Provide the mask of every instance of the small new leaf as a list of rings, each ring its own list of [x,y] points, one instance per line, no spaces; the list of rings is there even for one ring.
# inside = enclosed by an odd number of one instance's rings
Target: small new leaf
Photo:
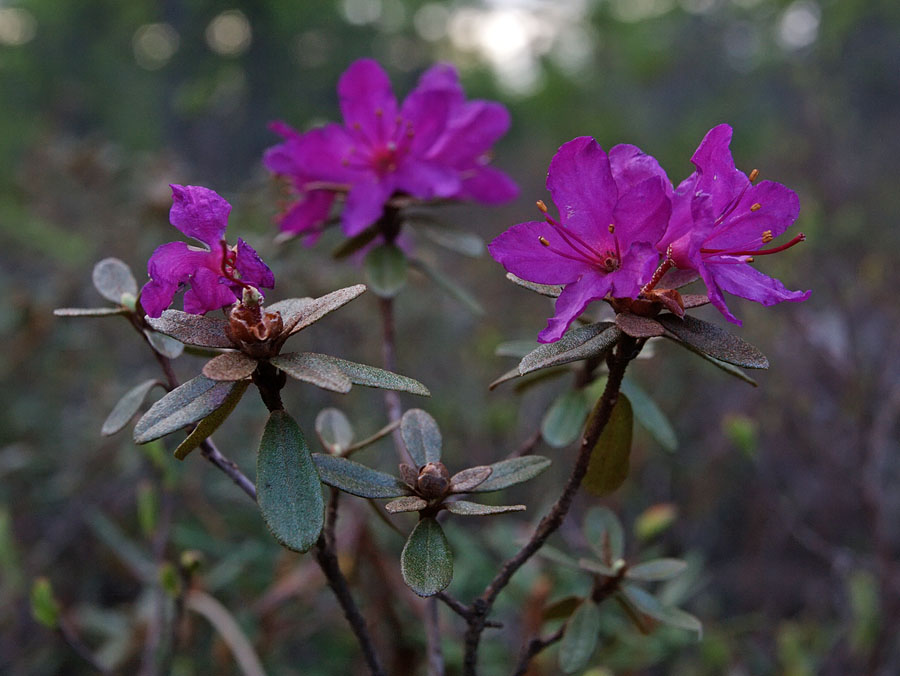
[[[32,587],[30,597],[32,615],[37,622],[50,629],[56,629],[58,625],[60,612],[58,604],[53,594],[52,588],[48,579],[44,577],[40,577],[35,580]]]
[[[343,412],[335,408],[326,408],[319,412],[315,421],[315,430],[323,446],[333,454],[339,455],[352,444],[354,437],[354,430],[349,420]]]
[[[93,267],[92,281],[99,294],[110,301],[119,305],[123,305],[123,296],[128,295],[134,298],[138,293],[137,283],[128,265],[119,259],[110,257],[100,261]]]
[[[138,411],[150,390],[156,385],[160,384],[157,380],[152,379],[143,382],[125,393],[112,410],[103,425],[101,431],[102,436],[110,436],[123,429]]]

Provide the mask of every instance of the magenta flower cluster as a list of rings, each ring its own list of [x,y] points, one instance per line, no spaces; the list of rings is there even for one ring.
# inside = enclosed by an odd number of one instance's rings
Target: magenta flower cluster
[[[675,189],[655,159],[631,145],[617,145],[608,154],[590,137],[580,137],[562,145],[549,166],[547,186],[559,211],[559,221],[548,215],[545,220],[517,224],[490,243],[490,252],[508,271],[525,280],[564,287],[556,303],[555,313],[537,339],[541,342],[556,342],[592,300],[638,298],[652,289],[666,269],[675,268],[696,272],[706,285],[710,301],[729,321],[741,325],[725,304],[723,291],[767,305],[807,299],[809,292],[793,291],[750,266],[755,257],[783,250],[804,239],[801,234],[782,246],[763,248],[795,222],[800,209],[796,194],[781,184],[765,180],[758,183],[736,168],[730,150],[732,128],[724,123],[709,131],[692,157],[696,170]]]
[[[344,124],[332,123],[301,134],[282,122],[272,125],[286,140],[265,153],[264,163],[272,172],[290,178],[299,198],[279,219],[282,232],[305,235],[307,244],[316,241],[337,197],[345,196],[341,219],[344,234],[352,237],[378,221],[389,199],[400,194],[423,200],[441,199],[472,200],[490,205],[509,201],[519,193],[516,184],[505,174],[489,165],[491,147],[510,128],[509,112],[499,103],[477,100],[467,101],[455,69],[449,64],[436,64],[422,75],[415,89],[399,105],[385,71],[371,58],[354,62],[338,81],[338,93]]]

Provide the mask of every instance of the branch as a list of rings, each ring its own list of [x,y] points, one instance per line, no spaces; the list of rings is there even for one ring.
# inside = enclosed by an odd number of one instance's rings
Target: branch
[[[551,645],[561,640],[565,632],[567,623],[566,622],[550,635],[544,638],[538,637],[532,638],[523,649],[520,658],[519,662],[513,676],[524,676],[528,670],[531,660],[538,654]]]

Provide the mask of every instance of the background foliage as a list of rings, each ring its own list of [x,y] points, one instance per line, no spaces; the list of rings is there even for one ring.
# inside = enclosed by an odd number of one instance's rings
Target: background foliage
[[[49,577],[64,612],[103,657],[137,665],[150,606],[145,567],[154,560],[152,534],[158,514],[174,513],[170,559],[189,549],[202,553],[201,585],[234,613],[272,674],[347,674],[359,666],[351,636],[311,562],[278,547],[245,496],[196,456],[177,464],[162,447],[136,448],[126,434],[100,439],[101,422],[120,395],[157,371],[124,321],[52,319],[52,307],[96,305],[89,267],[102,256],[117,255],[139,272],[155,246],[171,239],[168,182],[212,186],[235,205],[231,228],[257,247],[276,273],[276,296],[317,295],[361,280],[359,268],[325,260],[338,239],[328,236],[313,250],[272,244],[278,191],[260,167],[261,151],[278,140],[265,126],[279,117],[299,127],[337,117],[335,78],[358,56],[376,56],[391,72],[397,91],[408,91],[419,72],[436,58],[458,63],[469,95],[500,99],[512,110],[513,129],[497,148],[497,163],[520,181],[522,198],[499,210],[452,208],[446,218],[491,238],[513,223],[533,218],[549,159],[560,144],[576,135],[594,135],[604,147],[628,141],[657,156],[676,182],[690,171],[687,159],[706,130],[724,120],[735,126],[734,153],[745,172],[752,168],[799,191],[806,245],[766,262],[766,271],[814,294],[804,305],[767,309],[741,303],[742,336],[765,350],[773,365],[754,391],[664,344],[632,370],[673,420],[681,446],[672,454],[639,431],[630,480],[608,503],[657,555],[688,555],[699,567],[687,606],[707,625],[700,644],[678,631],[641,639],[609,618],[603,663],[610,672],[685,674],[887,674],[900,672],[900,497],[892,489],[899,477],[900,349],[896,159],[900,154],[900,5],[890,0],[613,0],[450,2],[383,0],[217,2],[196,0],[66,2],[27,0],[0,5],[0,335],[0,478],[0,672],[18,674],[90,673],[60,640],[31,620],[26,596],[35,576]],[[398,298],[399,369],[427,384],[435,395],[425,406],[440,422],[450,467],[493,462],[526,439],[564,382],[516,396],[511,387],[488,394],[486,384],[513,364],[492,354],[500,340],[533,339],[550,310],[546,302],[507,283],[497,264],[442,256],[433,260],[477,292],[488,313],[478,319],[420,278]],[[345,563],[355,581],[384,591],[362,599],[398,674],[420,666],[423,637],[404,617],[419,610],[399,580],[400,538],[371,518],[364,504],[347,498],[341,526]],[[526,521],[504,516],[482,527],[451,524],[446,528],[459,563],[451,590],[464,598],[481,589],[497,559],[525,532]],[[305,333],[306,348],[379,364],[375,302],[365,298]],[[351,413],[363,435],[384,423],[379,393],[360,390],[340,399],[311,388],[293,387],[286,403],[307,431],[319,409],[334,404]],[[174,674],[231,673],[232,659],[208,624],[196,617]],[[265,417],[263,405],[247,397],[219,434],[225,452],[249,469]],[[553,585],[552,599],[586,581],[531,563],[515,579],[507,601],[534,604]],[[484,646],[487,671],[519,644],[516,626]],[[572,450],[543,450],[557,461],[539,481],[558,486]],[[532,520],[541,515],[542,499],[524,487],[510,499],[527,503]],[[392,466],[387,444],[368,451],[367,463]],[[177,365],[181,378],[195,374],[201,361],[185,356]],[[666,510],[678,512],[674,524],[653,529]],[[557,539],[580,542],[574,525]],[[455,617],[445,616],[449,637],[459,630]],[[555,671],[555,653],[536,667]],[[159,494],[160,474],[171,490]]]

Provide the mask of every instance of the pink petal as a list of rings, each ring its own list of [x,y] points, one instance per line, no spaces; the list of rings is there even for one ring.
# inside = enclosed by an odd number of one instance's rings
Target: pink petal
[[[237,248],[235,260],[235,267],[240,274],[241,281],[257,288],[274,288],[275,282],[273,274],[254,249],[239,237],[237,244]]]
[[[610,286],[609,276],[599,272],[592,271],[582,276],[578,281],[568,284],[556,301],[554,316],[548,320],[547,327],[538,334],[538,342],[545,343],[555,342],[563,335],[570,325],[585,309],[591,301],[601,299],[606,296]]]
[[[563,238],[557,230],[545,222],[527,222],[513,226],[494,239],[488,246],[491,255],[510,272],[523,279],[542,284],[566,284],[575,282],[579,277],[595,270],[595,266],[585,261],[573,260],[579,258],[582,254]],[[550,247],[543,246],[540,241],[541,236],[550,243]],[[573,257],[568,258],[558,252]]]
[[[705,240],[703,247],[711,249],[720,249],[728,251],[756,250],[763,246],[763,234],[768,231],[772,238],[778,237],[795,221],[799,214],[799,200],[795,193],[781,184],[770,181],[763,181],[747,190],[733,211]],[[752,210],[758,204],[758,209]]]
[[[625,249],[635,242],[644,242],[655,246],[664,234],[671,211],[671,202],[665,191],[665,184],[657,175],[631,185],[626,191],[621,191],[613,213],[613,222],[615,226],[614,237],[618,239],[619,247]]]
[[[233,304],[238,298],[233,290],[225,283],[225,279],[207,268],[199,268],[191,280],[191,288],[184,294],[184,311],[193,314],[201,314]]]
[[[747,264],[714,264],[706,266],[715,281],[724,291],[760,303],[765,306],[771,306],[785,301],[798,302],[805,300],[809,297],[811,291],[792,291],[788,289],[778,280],[768,276]]]
[[[461,169],[472,165],[491,148],[494,143],[508,131],[510,124],[510,116],[506,108],[499,103],[483,101],[473,101],[467,103],[459,109],[448,123],[445,133],[428,154],[428,157]]]
[[[611,148],[608,154],[611,170],[619,192],[623,193],[650,178],[656,177],[661,180],[666,195],[671,198],[673,192],[672,185],[667,175],[655,158],[645,153],[635,146],[627,144],[620,144]]]
[[[460,193],[457,197],[461,199],[470,199],[485,204],[499,204],[511,201],[519,195],[519,189],[516,183],[504,172],[489,166],[481,166],[464,173],[467,177],[463,181]]]
[[[170,211],[170,222],[184,234],[206,244],[213,250],[224,236],[231,207],[229,203],[216,193],[208,188],[197,186],[170,185],[173,193],[173,204]]]
[[[338,91],[340,106],[346,126],[351,129],[358,129],[362,136],[372,143],[387,143],[397,116],[397,105],[388,76],[378,63],[371,59],[361,59],[353,63],[340,78],[338,85]]]
[[[394,182],[396,189],[422,199],[431,199],[437,197],[450,197],[455,195],[461,190],[461,181],[456,170],[437,163],[407,159],[397,170],[394,174]]]
[[[348,236],[354,236],[372,225],[381,217],[385,203],[394,191],[391,182],[381,182],[373,180],[365,180],[354,184],[347,197],[342,216],[342,224],[344,233]]]

